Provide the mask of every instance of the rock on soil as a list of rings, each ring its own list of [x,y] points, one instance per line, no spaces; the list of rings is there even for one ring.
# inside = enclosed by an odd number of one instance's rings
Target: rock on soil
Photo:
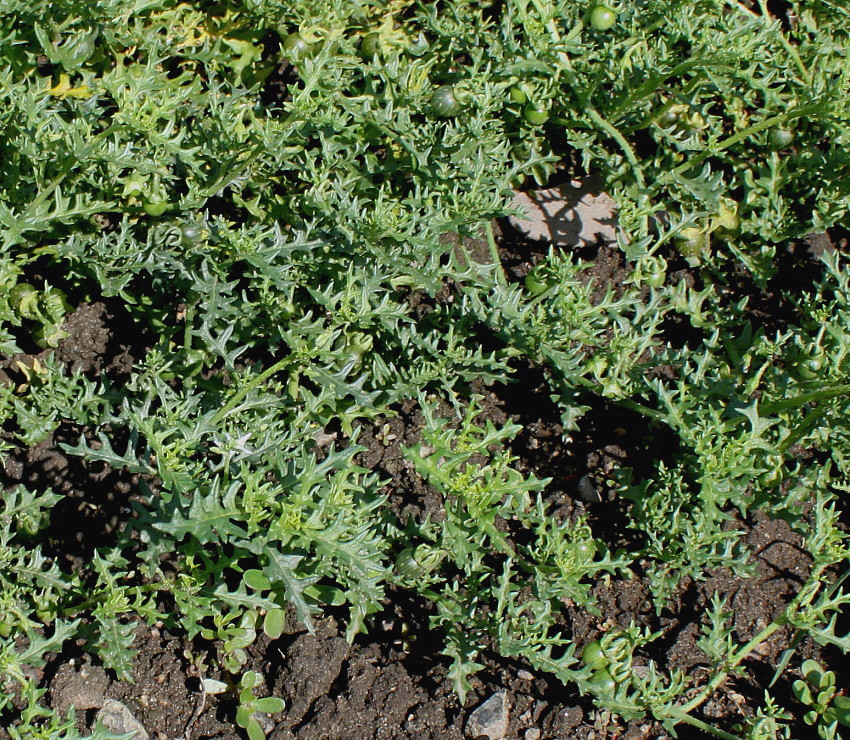
[[[473,738],[480,738],[485,737],[489,740],[501,740],[506,736],[508,729],[510,704],[507,692],[501,691],[492,696],[473,711],[468,720],[466,730],[467,735]]]
[[[608,242],[616,242],[617,225],[615,200],[601,190],[599,182],[592,178],[584,182],[574,181],[560,186],[542,190],[515,193],[511,206],[525,213],[525,218],[509,217],[511,225],[530,239],[549,242],[555,245],[577,247],[595,243],[599,239]]]
[[[118,734],[134,733],[131,740],[149,740],[149,735],[146,730],[123,703],[113,700],[107,700],[97,715],[97,721],[103,725],[108,731]]]

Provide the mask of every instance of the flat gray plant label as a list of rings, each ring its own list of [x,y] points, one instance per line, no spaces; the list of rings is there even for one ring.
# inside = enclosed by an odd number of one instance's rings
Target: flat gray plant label
[[[508,219],[511,225],[530,239],[546,241],[559,246],[579,247],[595,243],[599,240],[611,243],[616,242],[617,225],[615,200],[601,190],[601,182],[596,178],[590,178],[583,182],[575,180],[553,188],[523,192],[516,191],[511,206],[525,214],[524,218],[512,216]]]

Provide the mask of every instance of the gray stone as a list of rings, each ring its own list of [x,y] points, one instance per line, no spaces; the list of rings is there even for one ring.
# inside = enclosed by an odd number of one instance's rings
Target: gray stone
[[[592,481],[589,475],[584,475],[579,480],[576,487],[579,497],[584,501],[590,503],[595,503],[600,502],[602,498],[598,490]]]
[[[149,740],[149,734],[143,726],[123,703],[113,700],[106,700],[95,719],[111,732],[118,734],[134,733],[132,740]]]
[[[473,738],[485,737],[491,740],[501,740],[506,737],[508,729],[510,704],[508,694],[505,690],[493,695],[474,710],[469,717],[466,727],[466,734]]]
[[[615,243],[618,229],[616,214],[616,202],[606,193],[602,192],[599,181],[593,177],[583,182],[574,181],[549,189],[515,193],[511,206],[524,213],[524,217],[511,216],[509,220],[512,226],[531,239],[547,241],[555,245],[577,247],[595,243],[599,239],[611,243]]]
[[[264,732],[268,735],[275,729],[276,723],[274,718],[269,714],[262,712],[254,712],[252,716],[260,725]]]

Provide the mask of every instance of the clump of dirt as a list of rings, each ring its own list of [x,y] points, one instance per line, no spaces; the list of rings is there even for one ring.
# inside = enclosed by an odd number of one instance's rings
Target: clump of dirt
[[[55,353],[57,358],[72,372],[81,372],[100,371],[106,358],[107,347],[111,334],[106,325],[107,314],[105,304],[97,303],[80,305],[65,321],[63,327],[69,336],[61,342]]]
[[[461,738],[457,710],[448,714],[444,701],[435,700],[419,676],[408,671],[401,648],[374,642],[349,644],[339,635],[335,622],[329,620],[321,623],[315,635],[301,633],[277,648],[281,656],[279,672],[274,683],[274,693],[287,701],[287,707],[278,720],[276,738],[320,739],[330,737],[373,738],[380,740],[399,738]]]

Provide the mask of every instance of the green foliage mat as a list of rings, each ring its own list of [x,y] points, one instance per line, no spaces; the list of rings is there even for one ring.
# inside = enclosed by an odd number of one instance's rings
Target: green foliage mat
[[[838,1],[789,2],[784,17],[771,16],[766,2],[681,1],[590,3],[367,0],[229,2],[2,0],[0,4],[0,347],[9,380],[0,384],[1,452],[44,441],[60,426],[80,436],[65,452],[139,476],[132,517],[79,568],[62,568],[45,540],[60,493],[17,486],[4,492],[0,514],[0,709],[13,737],[75,737],[74,721],[48,711],[29,671],[70,638],[85,638],[106,668],[128,677],[135,620],[162,621],[217,644],[220,675],[230,674],[238,721],[252,739],[264,734],[252,712],[280,709],[243,665],[259,631],[281,635],[287,608],[306,626],[327,607],[348,607],[348,639],[364,630],[392,584],[434,601],[456,690],[463,697],[484,646],[552,674],[626,719],[652,715],[670,730],[684,721],[720,737],[790,737],[789,714],[770,697],[733,735],[693,714],[761,642],[782,626],[846,653],[850,640],[836,626],[849,596],[836,578],[848,555],[837,504],[848,491],[849,274],[843,254],[828,250],[813,281],[786,290],[787,315],[778,331],[761,328],[732,286],[733,267],[763,288],[777,271],[777,253],[787,241],[846,222],[849,181],[847,11]],[[708,611],[699,645],[711,667],[707,680],[649,663],[648,672],[630,668],[659,635],[633,627],[608,633],[590,658],[580,656],[562,616],[565,600],[593,611],[592,583],[645,569],[658,613],[683,577],[701,579],[719,565],[745,576],[753,564],[735,525],[757,509],[793,523],[812,561],[811,573],[780,617],[740,645],[721,599]],[[610,481],[646,542],[636,551],[611,551],[586,522],[553,517],[543,481],[518,473],[508,446],[520,428],[481,422],[469,383],[510,379],[513,358],[543,366],[567,436],[577,428],[591,399],[606,399],[646,416],[648,429],[678,438],[677,450],[660,449],[643,474],[620,467]],[[508,213],[512,189],[594,172],[616,200],[629,281],[600,295],[576,254],[552,249],[523,284],[509,279],[501,266],[491,221]],[[357,429],[415,397],[426,419],[422,444],[404,452],[413,468],[445,501],[440,522],[394,517],[376,474],[356,464]],[[123,307],[149,342],[127,378],[72,372],[55,357],[72,306],[103,298]],[[847,714],[831,706],[832,693],[806,714],[822,737],[835,737]],[[485,237],[491,256],[477,261],[449,233]],[[315,441],[333,427],[342,443],[320,450]],[[686,342],[671,341],[672,324],[686,327]],[[524,532],[520,540],[505,535],[504,521]],[[413,307],[440,294],[431,312]],[[796,670],[792,649],[780,667]]]

